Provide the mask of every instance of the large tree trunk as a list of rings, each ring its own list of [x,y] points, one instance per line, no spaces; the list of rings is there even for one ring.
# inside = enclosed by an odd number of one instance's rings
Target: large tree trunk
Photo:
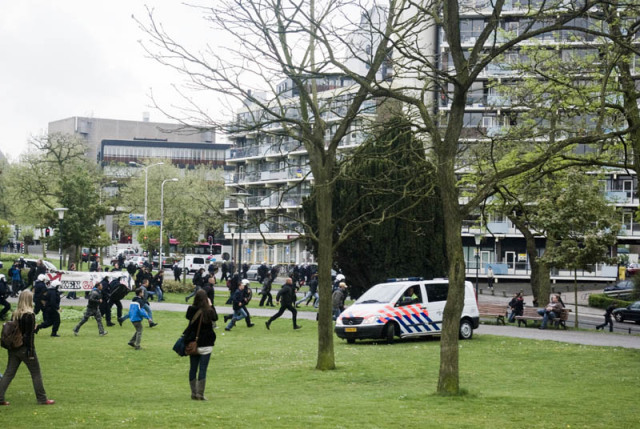
[[[550,274],[548,264],[543,260],[538,257],[536,243],[536,238],[523,220],[516,216],[509,216],[509,218],[523,235],[525,239],[527,255],[531,269],[530,281],[533,297],[533,306],[539,306],[541,302],[546,306],[548,299],[550,287]],[[540,297],[548,297],[541,300]]]
[[[314,188],[317,196],[316,211],[318,222],[318,234],[317,238],[318,254],[318,285],[319,298],[318,321],[318,348],[316,369],[323,370],[335,370],[335,362],[333,338],[332,301],[332,290],[331,271],[333,255],[333,245],[332,186],[331,178],[333,171],[326,163],[333,164],[335,157],[334,153],[325,157],[314,157],[315,162],[326,164],[313,169],[315,183]]]
[[[440,193],[443,203],[446,250],[449,263],[449,292],[443,315],[440,351],[440,368],[437,392],[442,395],[454,395],[459,393],[459,357],[458,346],[460,318],[464,303],[465,262],[460,234],[461,226],[460,209],[454,171],[454,158],[449,164],[439,164],[437,176],[440,189]]]

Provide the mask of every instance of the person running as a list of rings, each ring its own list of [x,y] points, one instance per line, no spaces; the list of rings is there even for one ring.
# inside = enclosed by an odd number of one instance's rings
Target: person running
[[[288,277],[283,287],[278,292],[276,296],[276,302],[280,303],[280,308],[277,313],[272,316],[265,324],[267,329],[270,329],[271,323],[281,316],[285,310],[289,310],[292,313],[293,329],[300,329],[296,322],[297,312],[293,304],[295,301],[295,291],[292,278]]]
[[[603,329],[608,325],[609,327],[609,331],[613,333],[613,326],[612,313],[614,309],[615,311],[616,305],[612,302],[607,308],[604,314],[604,323],[596,326],[596,330]]]
[[[259,305],[261,307],[266,304],[268,306],[274,307],[273,301],[273,297],[271,293],[272,285],[274,278],[272,275],[268,274],[264,280],[263,279],[263,284],[262,288],[260,292],[261,298]]]
[[[0,312],[0,320],[5,320],[6,314],[10,311],[11,307],[7,299],[11,294],[11,290],[6,281],[5,275],[0,273],[0,306],[2,306],[2,310]]]
[[[105,331],[102,322],[102,318],[99,307],[102,302],[102,283],[98,282],[89,294],[88,299],[88,303],[82,319],[73,330],[74,335],[77,336],[82,325],[88,321],[90,317],[94,317],[97,323],[100,337],[108,334],[108,331]]]
[[[132,301],[129,307],[129,318],[135,328],[135,332],[134,334],[128,343],[128,345],[133,347],[137,350],[141,350],[141,340],[143,328],[142,319],[144,318],[149,320],[151,318],[142,307],[143,297],[144,291],[139,287],[135,292],[136,296]]]
[[[36,327],[34,333],[38,333],[40,329],[45,329],[51,326],[52,328],[51,337],[59,337],[58,332],[60,325],[60,294],[58,290],[62,283],[58,280],[52,280],[50,283],[46,291],[42,296],[44,302],[43,311],[43,322]]]
[[[30,291],[26,290],[19,294],[17,309],[12,315],[12,319],[19,324],[23,339],[23,345],[16,349],[8,350],[8,360],[6,369],[0,381],[0,406],[7,406],[11,404],[5,400],[5,394],[11,382],[16,374],[20,364],[24,362],[30,372],[38,404],[45,405],[51,405],[56,404],[54,400],[48,399],[43,384],[41,371],[35,348],[34,338],[35,322],[36,317],[33,311],[33,295]]]

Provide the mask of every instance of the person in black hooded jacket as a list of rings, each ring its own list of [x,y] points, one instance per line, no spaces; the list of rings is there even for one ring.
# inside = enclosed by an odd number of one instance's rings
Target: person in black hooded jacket
[[[34,332],[37,334],[39,330],[47,328],[51,326],[52,330],[51,337],[59,337],[58,332],[60,325],[60,294],[58,289],[61,284],[60,280],[53,280],[42,297],[44,303],[43,314],[43,322],[36,327]]]
[[[281,289],[278,292],[276,296],[276,301],[280,303],[280,308],[277,313],[272,316],[266,323],[267,329],[270,329],[271,323],[282,315],[286,309],[292,313],[293,329],[300,329],[296,322],[297,312],[293,304],[295,301],[296,296],[292,278],[287,278],[285,283]]]

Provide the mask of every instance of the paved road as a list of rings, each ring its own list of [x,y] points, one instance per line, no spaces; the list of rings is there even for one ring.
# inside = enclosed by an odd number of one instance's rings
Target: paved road
[[[475,331],[475,335],[491,335],[504,336],[537,340],[548,340],[587,345],[630,348],[635,349],[640,349],[640,335],[631,335],[623,333],[612,333],[592,330],[584,331],[565,330],[552,328],[544,330],[506,325],[508,326],[487,325],[481,324],[479,328]],[[151,302],[153,310],[160,311],[169,311],[186,312],[187,304],[160,302]],[[250,308],[251,316],[269,317],[276,312],[276,308]],[[82,307],[86,306],[86,299],[70,300],[63,298],[61,305],[66,306],[77,306]],[[316,313],[308,311],[298,311],[298,319],[316,320]],[[602,320],[602,310],[585,307],[581,307],[580,312],[584,314],[597,314],[599,319]],[[217,304],[216,308],[220,314],[232,314],[232,307]],[[499,299],[496,301],[497,296],[480,296],[481,301],[503,302]],[[290,314],[287,310],[281,318],[290,318]],[[630,324],[616,324],[617,326],[638,326]],[[123,305],[128,309],[129,301],[123,301]],[[15,303],[16,299],[10,299]]]

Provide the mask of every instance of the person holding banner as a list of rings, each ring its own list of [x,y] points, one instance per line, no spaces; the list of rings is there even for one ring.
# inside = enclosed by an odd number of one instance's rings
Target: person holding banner
[[[66,296],[67,299],[71,299],[75,300],[79,299],[77,296],[75,291],[71,291],[73,292],[68,292]],[[76,265],[75,263],[71,263],[68,270],[71,271],[76,271]]]

